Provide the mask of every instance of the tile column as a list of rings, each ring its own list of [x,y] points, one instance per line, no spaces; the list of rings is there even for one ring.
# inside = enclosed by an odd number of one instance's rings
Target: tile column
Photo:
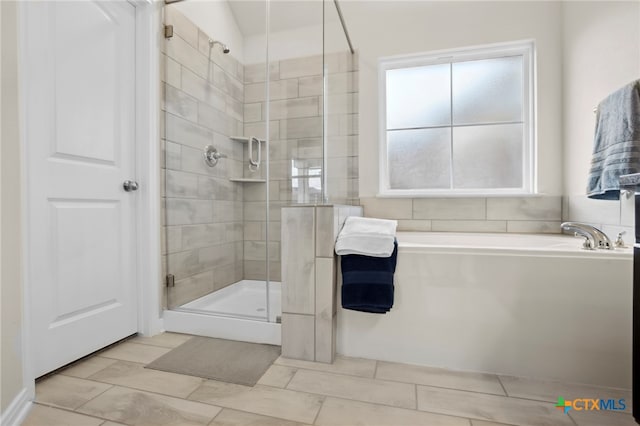
[[[320,206],[291,206],[282,209],[282,229],[281,233],[282,255],[282,351],[283,357],[319,362],[332,363],[335,356],[336,328],[336,295],[339,270],[334,252],[335,239],[347,216],[362,216],[362,208],[358,206],[330,205]]]

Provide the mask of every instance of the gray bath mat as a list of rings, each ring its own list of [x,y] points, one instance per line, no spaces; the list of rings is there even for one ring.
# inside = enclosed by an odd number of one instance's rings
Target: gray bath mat
[[[194,337],[146,366],[146,368],[216,380],[249,386],[253,386],[280,355],[280,347],[271,345],[250,343],[202,337]]]

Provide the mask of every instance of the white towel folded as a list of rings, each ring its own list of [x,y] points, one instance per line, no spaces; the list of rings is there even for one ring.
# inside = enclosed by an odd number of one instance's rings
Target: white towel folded
[[[381,219],[356,217],[352,216],[347,218],[343,227],[338,236],[335,247],[336,254],[341,255],[355,254],[376,257],[390,257],[394,249],[394,243],[397,225],[397,221]]]

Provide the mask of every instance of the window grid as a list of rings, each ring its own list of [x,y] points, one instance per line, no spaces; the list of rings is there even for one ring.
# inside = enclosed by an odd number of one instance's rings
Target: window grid
[[[450,124],[451,128],[450,133],[450,153],[449,157],[450,167],[449,165],[450,173],[449,179],[450,183],[449,188],[454,189],[454,178],[455,174],[453,156],[454,155],[453,148],[453,116],[454,112],[453,97],[453,65],[451,62],[449,65],[449,71],[450,79],[449,77],[450,107]]]
[[[533,193],[532,145],[534,141],[532,134],[533,118],[531,114],[533,110],[533,97],[527,91],[531,92],[533,84],[532,64],[533,44],[529,42],[505,48],[473,49],[446,60],[434,60],[427,56],[392,61],[391,66],[386,66],[381,59],[380,73],[382,93],[387,91],[387,71],[447,63],[449,74],[449,125],[443,125],[387,128],[386,94],[381,111],[381,117],[384,121],[381,145],[384,149],[384,159],[381,158],[381,180],[380,191],[381,195],[432,195],[443,196],[445,191],[455,195],[470,193],[480,195]],[[497,59],[515,57],[521,58],[520,83],[521,96],[520,103],[520,120],[485,121],[459,124],[455,124],[454,109],[457,101],[454,97],[454,64],[483,60]],[[495,126],[521,124],[522,134],[519,149],[522,157],[521,176],[514,181],[522,183],[519,187],[506,184],[502,186],[474,187],[456,186],[456,172],[454,144],[456,129],[468,127]],[[390,131],[432,129],[449,128],[449,187],[433,189],[423,188],[395,189],[390,186],[391,173],[388,155],[388,135]]]

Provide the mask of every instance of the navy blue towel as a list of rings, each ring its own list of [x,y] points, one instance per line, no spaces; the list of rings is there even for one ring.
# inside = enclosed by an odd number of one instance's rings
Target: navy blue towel
[[[393,305],[394,297],[394,285],[393,281],[397,258],[398,245],[396,240],[394,244],[393,254],[387,258],[373,257],[361,255],[347,255],[341,256],[341,267],[343,279],[342,290],[342,308],[371,313],[387,313]]]

